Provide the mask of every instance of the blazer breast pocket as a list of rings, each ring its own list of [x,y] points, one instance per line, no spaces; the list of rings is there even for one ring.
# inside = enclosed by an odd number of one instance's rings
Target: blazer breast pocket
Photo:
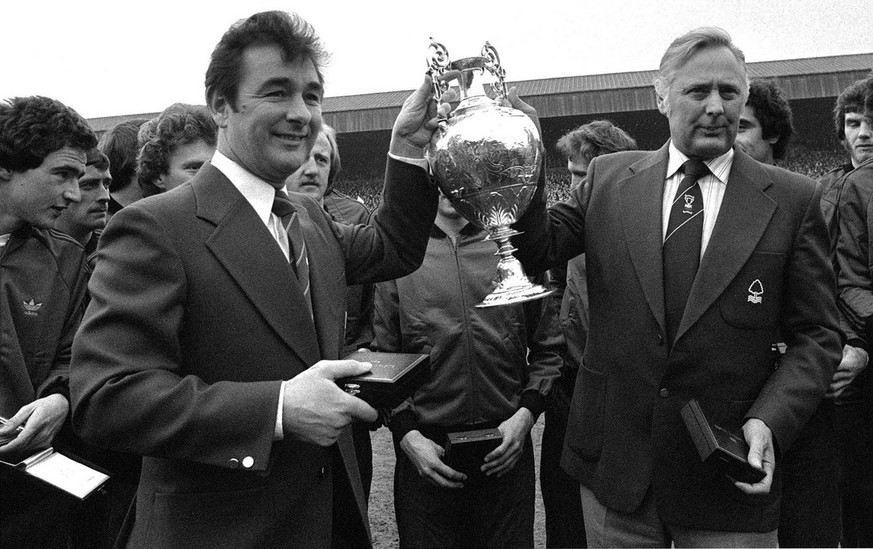
[[[776,326],[779,320],[781,310],[783,286],[783,276],[786,254],[773,252],[754,252],[735,278],[730,283],[719,299],[720,312],[724,321],[734,327],[742,329],[756,329]]]

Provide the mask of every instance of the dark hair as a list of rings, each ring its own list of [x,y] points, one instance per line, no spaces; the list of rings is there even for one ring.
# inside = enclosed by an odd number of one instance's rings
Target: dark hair
[[[112,180],[110,187],[110,192],[117,192],[125,188],[135,181],[136,175],[136,160],[139,150],[137,134],[140,126],[146,122],[145,117],[121,122],[106,132],[101,138],[98,147],[109,158],[110,164],[110,173]]]
[[[627,150],[634,150],[638,148],[635,140],[623,130],[607,120],[597,120],[581,126],[569,132],[560,138],[557,144],[557,149],[568,158],[580,154],[588,161],[603,154]]]
[[[836,134],[839,141],[845,141],[845,114],[848,112],[873,112],[873,75],[866,78],[858,80],[843,90],[837,99],[834,109],[834,119]]]
[[[92,166],[101,171],[109,170],[110,164],[108,157],[97,148],[95,147],[86,153],[86,166]]]
[[[693,30],[675,39],[670,45],[662,57],[657,76],[654,81],[657,96],[666,101],[669,96],[668,92],[673,80],[676,70],[683,66],[693,55],[706,48],[725,47],[731,51],[741,65],[747,85],[748,79],[744,53],[733,43],[729,34],[723,29],[716,27],[702,27]],[[747,93],[747,89],[742,91]]]
[[[202,140],[212,147],[216,146],[217,127],[209,112],[205,106],[200,106],[177,103],[172,105],[142,127],[140,133],[140,150],[138,158],[138,182],[142,190],[143,197],[159,194],[163,190],[154,183],[163,175],[167,174],[169,169],[169,157],[179,146]]]
[[[223,36],[214,50],[206,73],[205,82],[207,102],[217,95],[226,99],[232,109],[236,109],[243,53],[250,45],[274,45],[280,48],[283,60],[287,62],[303,58],[311,59],[321,83],[323,83],[322,66],[327,60],[327,56],[312,26],[297,15],[279,11],[265,11],[251,16],[234,24]]]
[[[22,172],[39,167],[48,155],[65,147],[87,151],[95,146],[97,142],[96,135],[86,121],[73,109],[56,100],[40,96],[16,97],[0,103],[0,166],[14,172]]]
[[[777,160],[782,159],[786,154],[789,142],[794,132],[792,113],[789,103],[784,97],[779,87],[772,81],[755,80],[750,83],[749,94],[747,104],[753,108],[755,117],[761,125],[763,139],[779,138],[772,146],[773,158]]]

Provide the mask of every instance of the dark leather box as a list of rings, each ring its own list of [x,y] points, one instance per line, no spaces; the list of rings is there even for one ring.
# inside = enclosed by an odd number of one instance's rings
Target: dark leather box
[[[681,409],[681,414],[687,428],[696,446],[702,461],[709,466],[714,467],[735,480],[752,484],[760,481],[766,476],[765,472],[754,467],[747,461],[749,447],[741,434],[732,432],[716,424],[710,423],[700,405],[696,400],[692,399]]]
[[[484,462],[485,456],[502,443],[502,435],[497,428],[448,433],[443,461],[452,468],[468,476],[468,481],[484,478],[484,475],[480,469]]]
[[[338,385],[347,392],[364,400],[374,408],[389,410],[398,406],[419,388],[430,375],[429,355],[422,354],[357,351],[343,358],[372,363],[372,370],[362,375],[343,378],[336,381]]]

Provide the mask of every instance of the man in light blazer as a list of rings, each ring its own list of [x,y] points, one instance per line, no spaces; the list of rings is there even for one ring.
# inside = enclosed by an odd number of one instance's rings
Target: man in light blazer
[[[206,101],[219,128],[217,153],[188,184],[126,207],[111,220],[101,240],[98,264],[91,281],[91,302],[74,345],[71,387],[74,427],[90,442],[144,456],[139,490],[120,541],[134,547],[289,547],[370,546],[369,527],[349,426],[353,420],[374,421],[378,414],[363,401],[340,391],[334,379],[367,371],[369,364],[337,360],[344,341],[343,323],[347,285],[396,278],[414,270],[421,262],[436,209],[437,194],[422,168],[407,160],[420,158],[437,121],[429,79],[410,97],[398,117],[392,139],[383,205],[370,226],[339,225],[311,198],[294,192],[290,196],[306,245],[289,249],[293,236],[271,208],[286,179],[307,157],[321,127],[322,76],[319,68],[323,53],[312,28],[303,19],[281,12],[264,12],[232,25],[216,47],[206,76]],[[308,297],[290,262],[308,257],[310,284]]]
[[[761,165],[733,146],[740,116],[749,91],[744,56],[722,29],[702,28],[677,38],[664,54],[656,84],[659,110],[668,117],[671,141],[656,152],[619,152],[593,159],[584,184],[546,212],[541,189],[516,228],[525,232],[513,241],[528,273],[559,264],[584,251],[587,257],[590,331],[570,410],[562,467],[580,481],[588,544],[596,546],[776,546],[780,488],[779,459],[818,404],[840,359],[841,344],[834,300],[834,279],[828,258],[828,238],[819,207],[819,193],[813,181],[778,168]],[[690,398],[697,399],[716,424],[740,431],[749,445],[748,462],[767,474],[757,484],[738,483],[702,463],[679,412]],[[664,261],[669,223],[676,196],[678,215],[698,216],[694,201],[703,204],[699,236],[688,240],[699,249],[676,260]],[[684,305],[677,309],[664,275],[689,260],[700,263],[691,276]],[[689,159],[704,163],[704,174],[683,192],[683,163]],[[779,361],[773,343],[787,342],[787,351]]]

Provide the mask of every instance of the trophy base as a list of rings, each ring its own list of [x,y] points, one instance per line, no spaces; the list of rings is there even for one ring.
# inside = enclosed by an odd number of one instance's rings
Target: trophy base
[[[531,283],[525,276],[522,280],[502,281],[494,291],[486,297],[480,304],[476,305],[477,308],[482,308],[520,303],[540,299],[554,292],[538,284]]]
[[[481,309],[488,307],[496,307],[499,305],[511,305],[515,303],[522,303],[536,299],[541,299],[553,292],[537,284],[531,284],[527,287],[523,288],[499,288],[487,295],[477,307]]]

